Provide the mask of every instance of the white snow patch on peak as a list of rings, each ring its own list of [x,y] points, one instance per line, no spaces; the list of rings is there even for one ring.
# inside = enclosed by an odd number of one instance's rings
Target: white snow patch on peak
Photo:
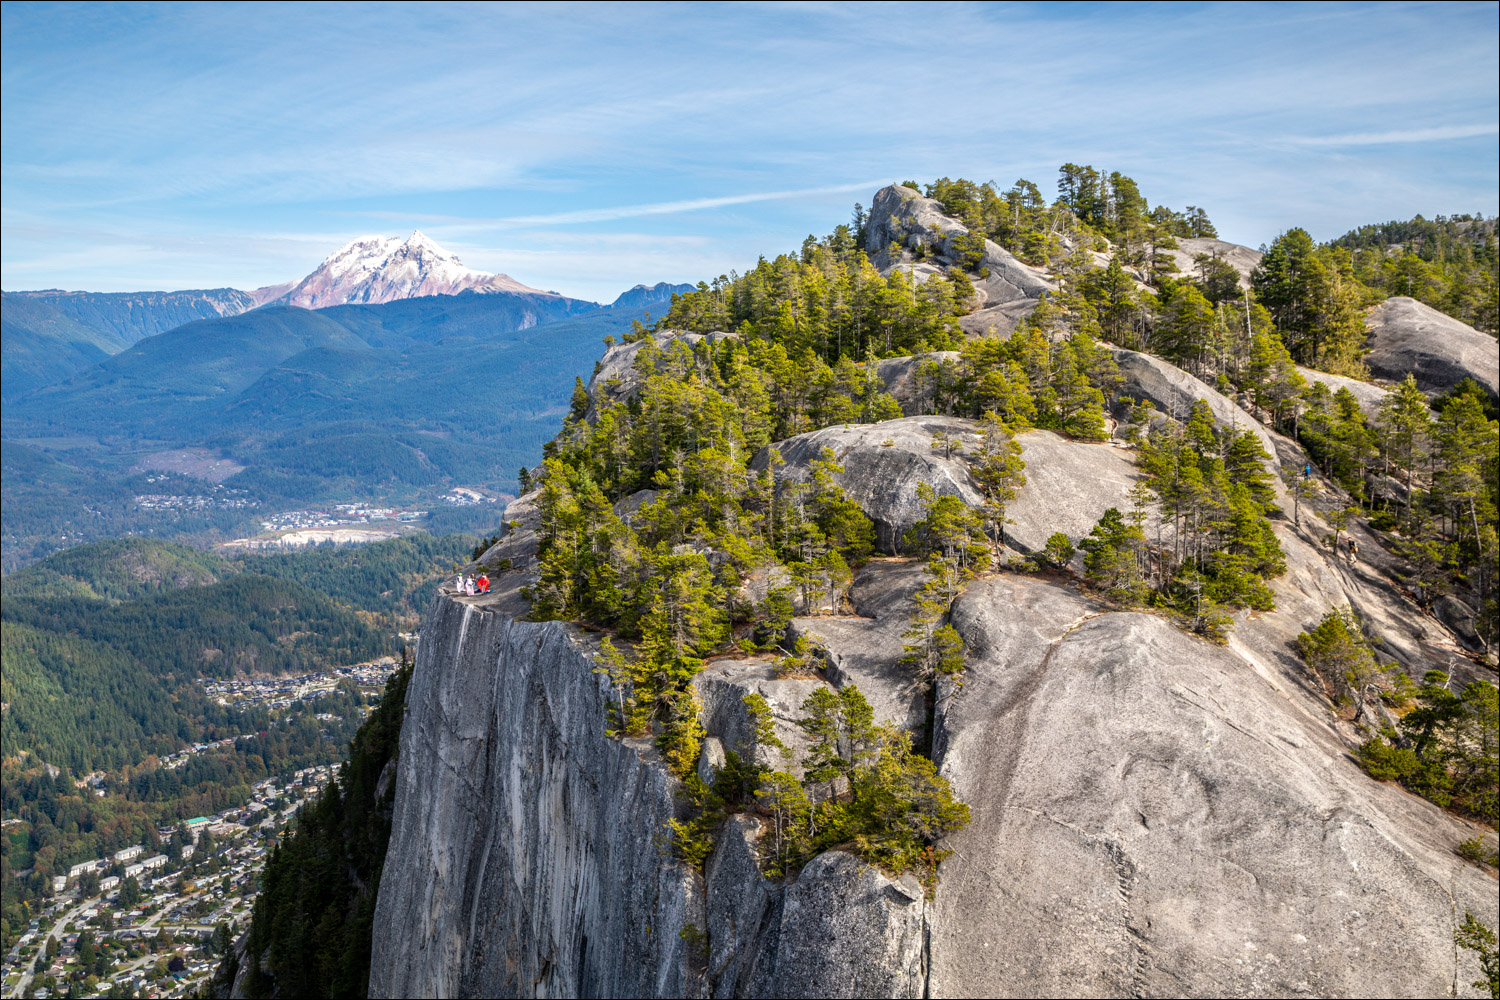
[[[415,230],[404,242],[406,246],[427,249],[440,256],[450,257],[457,259],[455,255],[441,247],[419,230]]]
[[[492,274],[466,267],[457,255],[447,250],[416,229],[405,239],[375,235],[361,237],[342,246],[286,295],[284,302],[306,308],[319,308],[352,302],[375,303],[410,297],[457,293],[468,290],[481,293],[505,292],[546,294],[502,274]]]

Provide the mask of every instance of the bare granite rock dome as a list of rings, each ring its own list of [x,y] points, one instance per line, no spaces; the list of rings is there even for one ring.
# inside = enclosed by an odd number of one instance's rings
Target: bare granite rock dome
[[[1195,259],[1200,255],[1206,255],[1224,261],[1239,274],[1239,284],[1241,288],[1249,288],[1249,276],[1260,263],[1262,256],[1261,252],[1245,246],[1213,238],[1176,238],[1177,248],[1165,250],[1176,264],[1181,274],[1185,276],[1196,276],[1199,269]]]
[[[961,255],[952,242],[956,236],[968,236],[969,230],[964,224],[944,213],[939,202],[922,196],[915,189],[891,184],[876,193],[866,225],[866,250],[884,269],[896,262],[885,259],[885,252],[892,242],[906,249],[921,244],[933,252],[944,266],[955,263]],[[988,270],[988,276],[975,278],[975,286],[986,304],[993,305],[1020,300],[1036,300],[1045,291],[1056,290],[1056,284],[1040,269],[1027,265],[992,241],[985,240],[985,257],[979,267]]]
[[[983,503],[983,497],[960,454],[949,457],[932,446],[934,435],[942,433],[964,441],[966,449],[976,448],[981,434],[978,423],[962,418],[935,416],[913,416],[872,424],[836,426],[800,435],[776,444],[786,465],[778,475],[792,481],[807,481],[811,462],[820,458],[824,448],[831,448],[844,471],[837,479],[851,500],[858,503],[875,524],[877,548],[886,553],[899,553],[903,533],[924,516],[915,489],[920,482],[932,485],[939,495],[957,495],[972,506]],[[751,469],[759,471],[767,467],[770,449],[765,449],[752,460]]]
[[[650,740],[606,736],[608,712],[622,694],[599,668],[597,635],[563,622],[527,622],[519,587],[534,580],[540,517],[531,493],[506,510],[515,527],[477,561],[498,583],[489,596],[435,595],[424,622],[395,772],[395,816],[379,893],[369,989],[372,996],[1470,996],[1480,969],[1452,940],[1464,911],[1500,923],[1493,877],[1454,852],[1478,828],[1360,770],[1350,752],[1364,736],[1336,712],[1296,650],[1296,637],[1333,608],[1349,604],[1380,638],[1379,653],[1415,676],[1436,665],[1463,681],[1495,674],[1465,652],[1451,625],[1417,607],[1397,583],[1398,560],[1358,526],[1359,560],[1339,557],[1316,508],[1270,521],[1287,559],[1272,611],[1240,612],[1226,646],[1210,645],[1157,614],[1110,607],[1062,574],[985,573],[955,600],[949,619],[964,641],[965,673],[929,688],[901,658],[926,566],[901,552],[904,532],[921,518],[920,484],[977,507],[985,500],[969,469],[983,437],[980,423],[962,417],[912,415],[879,423],[826,427],[779,442],[778,485],[808,481],[813,463],[831,449],[843,490],[874,521],[880,555],[858,568],[845,605],[798,606],[787,633],[815,641],[821,670],[779,677],[777,660],[748,646],[711,657],[690,682],[704,736],[696,773],[709,782],[734,755],[800,774],[805,698],[826,685],[861,688],[878,721],[908,729],[972,810],[969,825],[946,839],[935,892],[862,863],[850,850],[827,850],[785,880],[762,875],[761,840],[772,820],[748,808],[723,819],[701,869],[672,853],[670,821],[686,817],[686,794]],[[1028,481],[1007,507],[1006,544],[1033,554],[1058,530],[1077,544],[1110,506],[1126,511],[1139,475],[1130,449],[1033,430],[1017,435]],[[1372,340],[1434,393],[1470,374],[1494,392],[1494,341],[1474,342],[1393,298],[1371,314]],[[1217,390],[1164,360],[1117,348],[1125,395],[1181,420],[1201,400],[1220,423],[1251,431],[1267,451],[1269,470],[1304,466],[1302,451]],[[910,188],[882,189],[869,219],[869,249],[926,244],[933,274],[966,229]],[[983,315],[1012,327],[1051,283],[991,243]],[[640,389],[634,362],[643,349],[700,343],[703,335],[666,333],[609,349],[590,389],[622,401]],[[925,409],[921,356],[880,360],[876,372],[906,411]],[[781,566],[750,568],[731,602],[755,601],[788,576]],[[759,743],[748,695],[764,697],[789,758]],[[1369,383],[1303,370],[1305,377],[1350,390],[1368,414],[1384,391]],[[615,500],[627,520],[659,494],[648,489]],[[1255,252],[1222,244],[1243,277]],[[750,467],[767,470],[770,447]]]
[[[1496,339],[1409,297],[1397,296],[1388,299],[1372,309],[1367,318],[1370,353],[1363,359],[1373,375],[1398,382],[1410,371],[1423,391],[1434,394],[1449,391],[1467,377],[1478,383],[1493,398],[1500,394],[1500,353]]]
[[[1373,420],[1379,413],[1381,401],[1386,397],[1387,389],[1363,380],[1330,374],[1298,366],[1298,372],[1310,383],[1319,382],[1325,385],[1335,395],[1340,389],[1347,388],[1358,402],[1360,410],[1367,419]]]
[[[978,583],[957,602],[953,617],[971,656],[962,689],[938,700],[937,754],[943,772],[973,808],[973,822],[945,843],[953,850],[933,905],[929,990],[931,996],[1267,996],[1429,996],[1471,993],[1477,963],[1451,946],[1454,913],[1469,909],[1493,923],[1496,907],[1494,880],[1452,853],[1461,825],[1432,805],[1364,775],[1323,720],[1327,712],[1272,670],[1187,635],[1152,614],[1110,612],[1069,589],[1027,577],[999,576]]]

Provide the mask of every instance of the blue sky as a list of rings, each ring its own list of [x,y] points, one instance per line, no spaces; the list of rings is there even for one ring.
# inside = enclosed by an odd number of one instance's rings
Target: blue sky
[[[6,2],[0,19],[0,286],[114,290],[261,285],[302,276],[337,246],[361,234],[424,231],[473,266],[588,299],[608,299],[634,283],[707,279],[827,232],[884,182],[951,175],[1008,184],[1023,176],[1052,192],[1058,165],[1068,160],[1131,174],[1152,203],[1205,206],[1224,238],[1256,246],[1295,224],[1326,240],[1364,222],[1452,212],[1497,213],[1500,25],[1496,4],[714,5],[55,6]]]

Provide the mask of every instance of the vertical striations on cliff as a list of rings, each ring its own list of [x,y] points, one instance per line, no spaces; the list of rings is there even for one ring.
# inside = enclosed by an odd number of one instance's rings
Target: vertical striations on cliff
[[[605,680],[594,672],[584,639],[564,624],[521,622],[437,595],[427,616],[403,728],[395,816],[376,919],[370,985],[371,996],[486,996],[683,995],[693,974],[683,928],[698,920],[702,906],[691,872],[673,862],[664,830],[675,809],[672,781],[666,770],[651,765],[649,751],[604,736]]]
[[[679,785],[645,740],[616,741],[604,735],[609,682],[597,672],[588,635],[562,622],[520,622],[490,606],[438,594],[427,612],[402,730],[393,825],[375,918],[369,993],[374,997],[705,996],[923,996],[926,976],[927,900],[911,875],[895,880],[842,851],[827,851],[789,882],[763,878],[757,856],[758,820],[744,815],[729,820],[703,875],[673,858],[668,821],[677,815]],[[724,697],[738,705],[741,689],[726,683]]]

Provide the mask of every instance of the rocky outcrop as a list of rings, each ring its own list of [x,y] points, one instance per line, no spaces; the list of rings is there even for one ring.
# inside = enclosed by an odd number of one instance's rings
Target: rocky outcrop
[[[1452,853],[1462,826],[1426,802],[1364,776],[1324,721],[1326,713],[1272,667],[1191,637],[1151,614],[1110,613],[1071,590],[1031,578],[1004,576],[981,581],[960,599],[952,616],[970,655],[963,688],[938,701],[936,752],[942,769],[974,811],[972,824],[945,843],[952,850],[933,904],[929,990],[931,996],[1246,996],[1250,995],[1427,996],[1467,993],[1477,970],[1451,945],[1455,914],[1470,909],[1495,922],[1494,881]]]
[[[706,868],[708,925],[723,930],[707,944],[707,964],[716,977],[713,997],[921,997],[926,995],[925,931],[926,903],[922,888],[909,876],[893,881],[843,851],[830,851],[811,862],[786,889],[760,876],[755,846],[762,822],[746,815],[730,819]]]
[[[866,226],[866,251],[886,270],[897,262],[886,259],[888,247],[893,243],[905,249],[922,248],[944,267],[957,263],[962,253],[953,242],[956,237],[969,235],[969,229],[964,224],[944,213],[939,202],[922,196],[917,190],[899,185],[890,185],[875,194]],[[1029,266],[993,242],[985,239],[983,260],[974,270],[979,274],[974,283],[982,301],[989,305],[1020,300],[1036,300],[1043,292],[1055,290],[1056,286],[1041,269]]]
[[[939,495],[957,495],[973,506],[984,500],[959,451],[950,456],[933,448],[934,436],[942,432],[961,442],[966,450],[976,450],[980,437],[979,424],[969,419],[938,416],[913,416],[872,424],[831,427],[793,437],[776,445],[787,465],[777,475],[781,482],[807,481],[811,462],[820,458],[825,448],[830,448],[845,471],[836,477],[848,497],[859,504],[875,524],[878,549],[891,554],[900,552],[903,533],[922,518],[923,511],[915,490],[919,483],[931,484]],[[751,463],[752,470],[765,470],[770,450],[766,448]]]
[[[1309,384],[1319,382],[1326,386],[1331,393],[1336,394],[1342,389],[1348,389],[1358,403],[1360,411],[1371,421],[1379,414],[1381,403],[1389,390],[1362,380],[1325,373],[1299,366],[1297,370]]]
[[[764,879],[757,860],[758,820],[737,816],[722,833],[704,874],[675,861],[667,822],[678,815],[681,788],[646,741],[617,741],[605,736],[606,710],[614,691],[596,668],[593,641],[571,625],[516,621],[496,598],[458,598],[440,592],[427,612],[401,736],[392,832],[375,915],[370,996],[920,996],[925,978],[925,895],[912,878],[892,880],[841,851],[825,853],[786,883]],[[766,694],[782,738],[798,738],[793,721],[816,679],[777,680],[766,661],[723,661],[698,675],[705,723],[720,745],[758,753],[742,699],[750,691]]]
[[[536,507],[537,491],[533,491],[513,501],[506,507],[502,537],[476,560],[476,568],[490,574],[492,589],[489,606],[512,616],[524,616],[529,609],[529,603],[521,594],[522,589],[534,583],[539,574],[538,557],[541,525],[541,511]]]
[[[809,465],[830,447],[845,472],[835,477],[850,498],[858,502],[876,525],[877,547],[885,553],[900,554],[903,534],[924,515],[916,490],[919,484],[931,485],[938,495],[957,495],[971,505],[981,505],[985,499],[970,472],[970,459],[978,454],[983,433],[979,423],[965,418],[922,416],[809,432],[777,444],[786,465],[779,474],[784,481],[803,482],[810,477]],[[1041,550],[1052,533],[1061,531],[1075,541],[1089,532],[1108,507],[1127,509],[1131,503],[1126,495],[1137,479],[1132,452],[1114,444],[1070,440],[1050,431],[1034,430],[1018,435],[1027,481],[1006,509],[1005,544],[1027,555]],[[949,453],[933,446],[934,435],[944,433],[964,446]],[[765,452],[752,462],[752,468],[765,468]],[[1240,415],[1243,426],[1255,423],[1245,414]]]
[[[1017,299],[1007,302],[983,306],[959,318],[959,325],[968,335],[976,337],[993,336],[1009,338],[1035,307],[1036,299]]]
[[[1409,297],[1399,296],[1387,299],[1371,310],[1367,318],[1369,354],[1363,359],[1373,375],[1398,382],[1411,372],[1424,392],[1435,394],[1449,391],[1465,378],[1471,378],[1486,390],[1493,399],[1500,393],[1500,356],[1496,339]]]
[[[868,562],[856,575],[848,595],[855,615],[801,617],[792,620],[791,634],[805,636],[821,649],[827,680],[836,687],[858,686],[870,704],[879,723],[900,725],[916,733],[927,729],[929,708],[924,686],[918,683],[909,667],[901,662],[906,632],[914,612],[913,596],[928,580],[924,565],[916,560],[881,560]]]
[[[1112,353],[1124,380],[1118,395],[1149,401],[1160,411],[1178,420],[1185,420],[1196,402],[1201,401],[1207,404],[1216,421],[1222,425],[1247,429],[1257,434],[1268,454],[1275,454],[1274,442],[1262,426],[1225,396],[1199,379],[1172,364],[1154,356],[1121,348],[1113,348]]]
[[[1196,259],[1202,254],[1222,261],[1238,272],[1240,288],[1249,288],[1249,276],[1259,265],[1263,255],[1258,251],[1248,247],[1212,238],[1177,238],[1177,247],[1166,251],[1176,264],[1182,276],[1194,278],[1199,277],[1200,269]]]
[[[706,731],[720,741],[724,749],[772,769],[790,770],[801,776],[796,764],[807,741],[797,722],[807,717],[801,707],[806,698],[824,682],[814,677],[777,678],[772,661],[765,658],[751,659],[724,659],[711,662],[691,682],[701,704],[700,718]],[[756,721],[744,703],[744,697],[760,694],[770,708],[776,735],[794,754],[789,761],[772,747],[761,745],[756,738]]]
[[[635,365],[640,351],[649,343],[664,349],[675,343],[680,343],[690,351],[700,342],[706,340],[711,344],[717,344],[726,339],[735,339],[736,334],[717,332],[703,334],[678,331],[659,331],[646,338],[609,346],[587,388],[592,399],[598,400],[600,394],[613,401],[624,402],[635,396],[643,380]],[[593,417],[593,405],[588,416]]]
[[[877,373],[884,384],[886,391],[900,404],[903,414],[909,415],[920,414],[931,410],[932,387],[924,381],[920,371],[927,362],[951,366],[961,358],[957,351],[937,351],[925,354],[882,359],[877,362]]]

